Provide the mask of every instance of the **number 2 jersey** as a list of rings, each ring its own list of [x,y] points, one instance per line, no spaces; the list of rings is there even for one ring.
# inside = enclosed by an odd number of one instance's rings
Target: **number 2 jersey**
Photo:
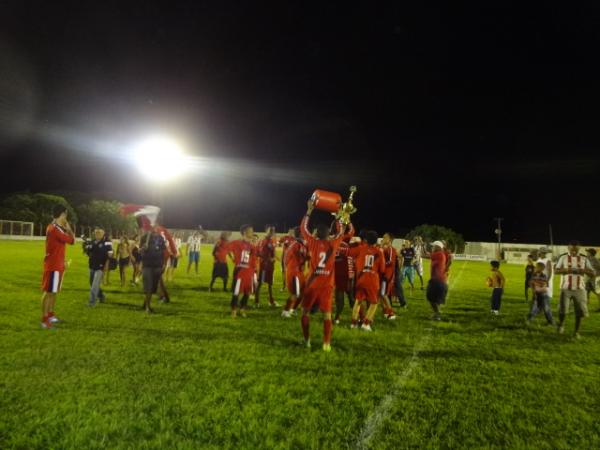
[[[317,239],[309,232],[308,227],[309,216],[305,215],[301,222],[301,232],[307,246],[310,263],[309,274],[306,283],[306,289],[312,289],[333,288],[334,284],[334,273],[335,255],[343,238],[343,228],[340,222],[336,222],[336,227],[337,231],[336,236],[330,239]]]

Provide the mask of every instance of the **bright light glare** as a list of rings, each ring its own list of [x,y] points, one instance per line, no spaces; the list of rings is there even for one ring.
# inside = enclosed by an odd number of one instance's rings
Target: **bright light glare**
[[[165,182],[172,180],[184,174],[189,166],[188,158],[183,152],[179,144],[174,140],[168,137],[162,136],[153,136],[141,142],[134,147],[133,156],[138,169],[147,177],[152,181]]]

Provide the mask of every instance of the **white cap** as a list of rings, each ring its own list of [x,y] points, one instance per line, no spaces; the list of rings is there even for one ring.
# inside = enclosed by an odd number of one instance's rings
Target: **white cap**
[[[437,240],[439,241],[433,241],[431,245],[433,246],[437,246],[443,249],[444,248],[444,244],[441,241]]]

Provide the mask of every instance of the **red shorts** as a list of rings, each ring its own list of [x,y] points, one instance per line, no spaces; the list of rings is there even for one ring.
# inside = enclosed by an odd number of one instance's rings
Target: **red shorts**
[[[42,283],[41,287],[42,291],[50,293],[57,293],[60,291],[64,272],[62,271],[44,271],[43,276]]]
[[[331,313],[332,309],[332,288],[328,286],[327,287],[315,288],[306,288],[303,293],[302,307],[306,309],[311,309],[315,303],[319,305],[320,310],[325,313]]]
[[[290,294],[298,298],[301,296],[304,289],[305,282],[305,278],[303,272],[291,272],[286,274],[286,285]]]
[[[235,274],[233,280],[233,295],[251,295],[254,291],[254,271],[244,270]]]
[[[369,286],[365,285],[366,286],[357,286],[355,292],[355,300],[360,301],[367,300],[371,304],[377,304],[379,297],[379,290],[378,286],[372,286],[374,285]]]
[[[386,279],[385,278],[381,280],[380,291],[380,295],[388,297],[388,298],[392,296],[394,292],[394,282]]]
[[[274,265],[272,264],[261,264],[260,267],[259,275],[259,279],[260,283],[273,284],[274,269]]]

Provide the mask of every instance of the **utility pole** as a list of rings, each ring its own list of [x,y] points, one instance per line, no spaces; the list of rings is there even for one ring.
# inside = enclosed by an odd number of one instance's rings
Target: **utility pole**
[[[501,244],[502,226],[501,224],[504,219],[505,218],[498,217],[493,219],[497,221],[497,227],[495,230],[495,234],[497,235],[498,243],[497,256],[498,260],[501,260]]]
[[[549,225],[549,232],[550,246],[552,250],[552,251],[554,255],[554,251],[553,234],[552,226],[550,223]]]

